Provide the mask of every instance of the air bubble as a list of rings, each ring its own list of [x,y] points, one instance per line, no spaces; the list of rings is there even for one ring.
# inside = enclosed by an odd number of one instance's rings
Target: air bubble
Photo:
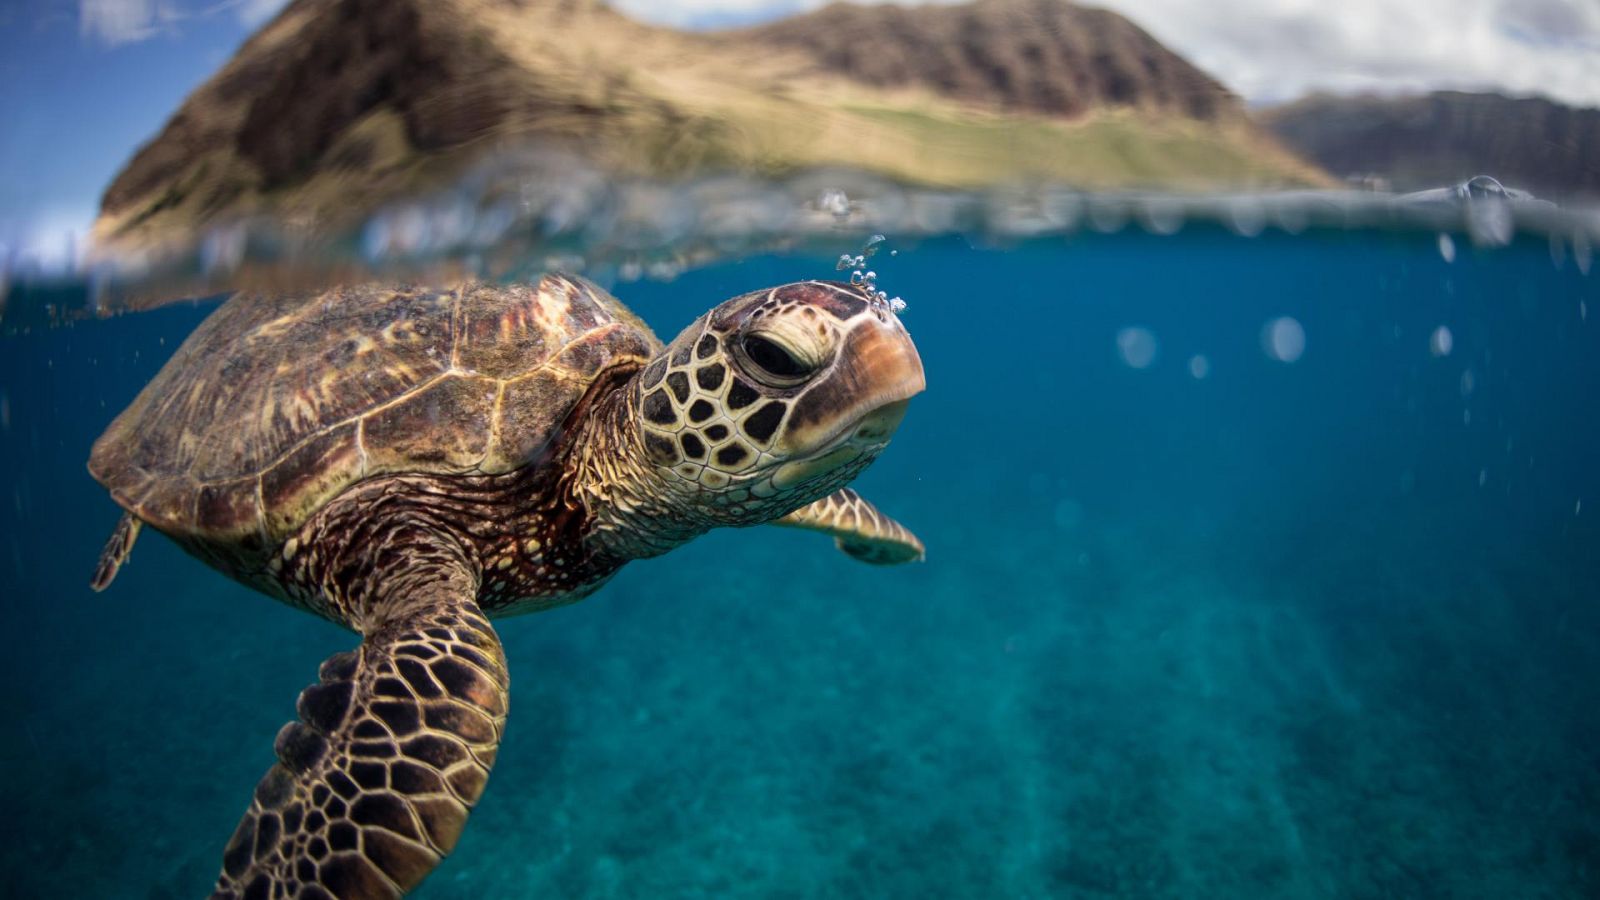
[[[1306,338],[1304,330],[1300,323],[1292,317],[1281,317],[1270,321],[1262,328],[1261,341],[1264,352],[1270,357],[1283,363],[1293,363],[1303,355]]]
[[[1448,233],[1440,233],[1438,236],[1438,250],[1441,256],[1446,263],[1453,263],[1456,257],[1456,247],[1453,239]]]
[[[1456,189],[1463,203],[1465,219],[1469,235],[1476,245],[1491,247],[1503,247],[1509,244],[1515,233],[1515,226],[1512,207],[1504,188],[1492,179],[1485,176],[1479,176]]]
[[[1430,353],[1435,357],[1444,357],[1449,356],[1453,348],[1453,335],[1447,326],[1441,325],[1432,332],[1429,342]]]
[[[867,260],[878,252],[888,239],[884,234],[873,234],[862,246],[861,251],[855,254],[842,253],[836,262],[836,270],[851,269],[849,278],[851,285],[862,288],[866,295],[875,305],[886,308],[895,313],[905,310],[905,303],[898,297],[891,299],[885,291],[878,288],[876,283],[878,272],[866,268]],[[890,251],[893,256],[896,251]]]
[[[1152,332],[1142,327],[1129,327],[1120,330],[1116,336],[1116,345],[1120,356],[1129,367],[1136,369],[1145,369],[1153,363],[1158,351],[1158,343]]]

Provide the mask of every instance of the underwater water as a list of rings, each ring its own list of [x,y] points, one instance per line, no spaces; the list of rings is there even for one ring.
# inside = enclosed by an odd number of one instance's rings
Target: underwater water
[[[631,564],[595,598],[553,612],[498,621],[513,678],[511,717],[489,787],[455,853],[423,884],[416,897],[1591,897],[1600,895],[1600,470],[1600,273],[1539,237],[1488,250],[1418,231],[1327,231],[1246,238],[1200,225],[1163,238],[1129,230],[982,248],[955,237],[924,240],[873,260],[882,286],[901,297],[929,379],[888,451],[856,486],[927,542],[926,563],[880,570],[849,561],[818,536],[770,527],[716,532],[660,559]],[[87,579],[119,512],[83,468],[92,441],[210,308],[186,305],[0,337],[0,608],[5,635],[0,894],[21,897],[190,897],[204,895],[298,693],[353,635],[237,586],[149,532],[110,591],[92,595]],[[713,303],[765,284],[833,275],[833,256],[759,256],[690,271],[671,283],[616,284],[614,291],[668,337]]]

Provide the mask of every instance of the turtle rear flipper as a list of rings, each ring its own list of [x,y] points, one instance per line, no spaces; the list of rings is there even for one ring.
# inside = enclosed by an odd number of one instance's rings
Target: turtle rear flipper
[[[891,565],[923,560],[925,556],[925,548],[922,542],[904,526],[881,512],[852,489],[845,488],[775,520],[773,524],[819,531],[834,535],[837,548],[851,557],[870,564]]]
[[[214,898],[291,897],[398,897],[417,885],[452,849],[484,787],[498,747],[508,706],[508,677],[500,641],[474,601],[475,586],[459,584],[410,599],[397,614],[369,630],[360,648],[330,657],[320,668],[320,682],[301,693],[297,706],[301,721],[285,725],[274,744],[279,759],[257,786],[251,806],[228,843]]]
[[[115,578],[121,566],[129,557],[143,523],[131,513],[124,513],[101,553],[95,572],[91,580],[91,588],[97,592],[105,590]]]

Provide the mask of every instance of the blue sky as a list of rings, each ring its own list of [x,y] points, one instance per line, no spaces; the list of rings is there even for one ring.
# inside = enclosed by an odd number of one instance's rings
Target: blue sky
[[[0,0],[0,167],[0,261],[12,246],[55,263],[65,251],[66,234],[85,232],[98,206],[100,193],[136,148],[155,134],[187,94],[230,56],[260,20],[240,14],[250,11],[245,3],[202,8],[179,19],[174,12],[142,27],[93,19],[94,2],[80,4],[66,0]]]
[[[189,92],[226,60],[251,31],[283,5],[286,0],[0,0],[0,239],[0,268],[11,258],[32,258],[58,264],[80,245],[102,191],[138,145],[152,137]],[[1580,105],[1600,106],[1600,0],[1152,0],[1087,0],[1127,15],[1254,103],[1278,102],[1312,90],[1395,92],[1450,87],[1544,94]],[[615,0],[612,4],[642,19],[689,27],[743,24],[822,5],[822,0]]]

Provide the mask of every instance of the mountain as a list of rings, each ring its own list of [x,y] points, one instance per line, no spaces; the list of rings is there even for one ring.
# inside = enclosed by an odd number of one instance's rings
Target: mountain
[[[1129,108],[1205,121],[1241,117],[1240,103],[1221,84],[1168,49],[1129,20],[1110,11],[1051,0],[982,0],[962,6],[862,6],[838,1],[818,11],[730,34],[731,39],[800,50],[813,60],[812,72],[834,74],[881,88],[919,88],[989,109],[1066,117],[1080,116],[1102,108]]]
[[[1600,109],[1577,109],[1543,99],[1509,97],[1484,93],[1439,92],[1426,95],[1396,98],[1315,96],[1264,113],[1261,120],[1289,145],[1341,177],[1382,177],[1400,189],[1432,187],[1487,173],[1508,185],[1556,197],[1600,196]]]
[[[834,6],[770,26],[714,33],[682,32],[640,24],[593,0],[294,0],[189,97],[157,136],[138,151],[105,192],[93,236],[102,249],[140,249],[191,237],[205,224],[266,215],[308,234],[332,234],[392,199],[444,185],[489,153],[531,144],[568,150],[610,177],[662,177],[731,171],[779,175],[823,167],[845,167],[920,185],[966,188],[1039,179],[1089,187],[1149,186],[1212,187],[1324,183],[1325,177],[1247,119],[1226,90],[1119,16],[1054,0],[984,0],[965,7],[918,8]]]

